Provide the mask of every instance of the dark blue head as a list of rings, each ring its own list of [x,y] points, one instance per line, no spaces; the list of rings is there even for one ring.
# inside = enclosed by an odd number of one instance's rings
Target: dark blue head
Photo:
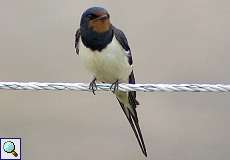
[[[101,50],[105,48],[112,40],[113,36],[112,26],[110,20],[110,16],[106,9],[105,9],[101,7],[94,7],[87,9],[82,15],[80,24],[80,28],[81,36],[83,42],[87,47],[92,49],[93,50]]]
[[[81,28],[88,29],[90,29],[96,32],[101,33],[105,32],[109,30],[111,25],[110,20],[110,16],[107,11],[107,10],[101,7],[92,7],[88,9],[82,14],[82,15],[80,24]]]

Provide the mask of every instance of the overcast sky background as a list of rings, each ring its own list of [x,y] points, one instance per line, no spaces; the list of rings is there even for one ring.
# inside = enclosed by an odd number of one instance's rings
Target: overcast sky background
[[[61,0],[0,0],[0,81],[28,81],[51,82],[90,82],[92,78],[81,65],[74,49],[74,35],[79,25],[81,13],[87,8],[93,5],[104,6],[110,12],[112,23],[123,30],[128,38],[133,54],[136,82],[142,83],[230,83],[230,44],[230,1],[224,0],[158,0],[150,1],[144,0],[140,1],[124,0],[95,1]],[[25,160],[33,159],[34,160],[47,159],[51,160],[76,159],[110,160],[127,159],[125,160],[145,159],[140,150],[130,126],[113,94],[108,92],[97,92],[96,96],[88,92],[77,92],[63,91],[59,92],[45,91],[0,91],[0,137],[22,137],[23,156]],[[230,118],[230,95],[226,93],[144,93],[138,92],[138,99],[141,103],[137,110],[147,149],[149,159],[162,160],[230,160],[230,128],[229,124]]]

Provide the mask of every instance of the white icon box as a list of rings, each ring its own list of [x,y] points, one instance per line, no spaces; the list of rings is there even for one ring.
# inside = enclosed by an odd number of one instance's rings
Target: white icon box
[[[1,152],[0,156],[0,160],[21,160],[21,138],[0,138]]]

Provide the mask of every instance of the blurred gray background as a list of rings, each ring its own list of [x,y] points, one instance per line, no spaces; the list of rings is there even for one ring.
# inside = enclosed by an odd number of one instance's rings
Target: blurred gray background
[[[133,52],[136,79],[138,83],[230,83],[230,53],[230,9],[230,0],[157,0],[151,1],[144,0],[140,1],[124,0],[95,1],[61,0],[0,0],[0,81],[28,81],[51,82],[89,82],[92,78],[81,65],[74,49],[74,34],[79,25],[81,13],[87,8],[93,5],[102,5],[110,12],[113,24],[122,29],[126,34]],[[80,159],[107,160],[115,160],[122,159],[126,160],[145,159],[141,152],[130,127],[122,111],[113,94],[106,92],[98,92],[96,96],[88,92],[77,92],[63,91],[59,92],[43,91],[6,91],[0,90],[0,137],[22,137],[23,145],[23,159],[28,160],[33,159],[61,160],[65,159],[74,160]],[[138,92],[138,98],[141,103],[138,109],[139,118],[148,153],[148,159],[163,160],[229,160],[230,156],[230,100],[230,93],[144,93]]]

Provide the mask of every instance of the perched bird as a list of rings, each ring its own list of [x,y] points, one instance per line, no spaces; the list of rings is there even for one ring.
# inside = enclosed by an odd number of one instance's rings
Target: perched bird
[[[135,80],[132,65],[133,64],[131,52],[127,39],[123,32],[112,25],[110,20],[110,16],[107,10],[103,8],[99,7],[93,7],[86,10],[82,15],[80,23],[80,28],[76,31],[75,40],[75,44],[76,52],[79,56],[87,70],[93,74],[93,79],[89,86],[89,87],[95,95],[96,85],[95,81],[105,83],[111,83],[111,89],[115,95],[130,124],[132,128],[143,153],[147,157],[146,149],[140,127],[139,126],[137,114],[136,107],[139,103],[136,99],[136,92],[134,91],[126,92],[118,91],[118,87],[119,83],[126,83],[135,84]]]

